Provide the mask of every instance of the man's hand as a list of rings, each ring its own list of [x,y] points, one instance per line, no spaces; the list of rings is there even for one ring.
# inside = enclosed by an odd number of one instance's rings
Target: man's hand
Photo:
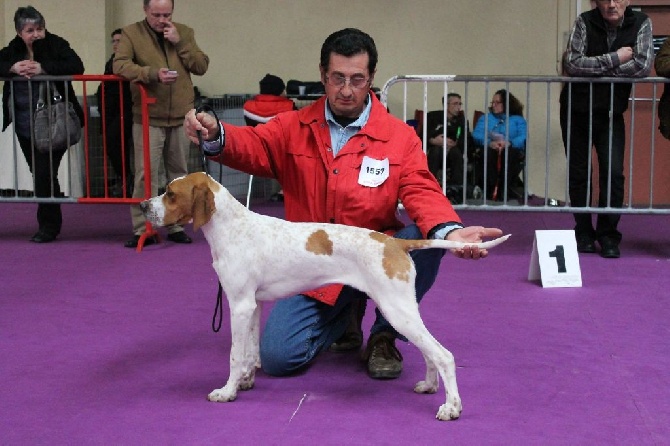
[[[171,84],[175,82],[176,82],[178,75],[176,71],[169,70],[168,68],[161,68],[158,70],[158,74],[159,82],[160,82],[164,84]]]
[[[163,32],[164,39],[170,41],[171,43],[176,45],[180,40],[180,36],[176,28],[172,22],[168,22],[170,23],[166,23]]]
[[[203,112],[197,114],[194,108],[186,114],[183,127],[187,137],[195,144],[199,146],[199,141],[197,133],[200,130],[203,140],[208,141],[213,141],[219,137],[219,124],[213,116],[207,113]]]
[[[501,229],[495,228],[487,228],[480,226],[472,226],[452,231],[445,237],[446,240],[463,242],[464,243],[478,243],[482,242],[484,238],[489,238],[500,237],[503,233]],[[480,250],[475,246],[467,246],[464,248],[451,251],[456,257],[468,259],[477,259],[486,257],[488,253],[486,249]]]
[[[634,55],[634,53],[633,48],[629,47],[620,47],[616,52],[621,63],[622,64],[627,62],[633,59]]]

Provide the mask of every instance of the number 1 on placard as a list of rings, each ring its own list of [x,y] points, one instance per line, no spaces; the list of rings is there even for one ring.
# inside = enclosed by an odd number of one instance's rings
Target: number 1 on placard
[[[549,252],[549,256],[555,258],[557,265],[558,269],[558,273],[565,273],[567,272],[565,260],[564,249],[564,245],[557,245],[553,251]]]

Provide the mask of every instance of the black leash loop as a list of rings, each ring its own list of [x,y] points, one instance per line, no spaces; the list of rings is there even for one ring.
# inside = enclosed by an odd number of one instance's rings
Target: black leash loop
[[[222,323],[222,306],[223,308],[222,299],[223,290],[220,281],[219,284],[214,313],[212,320],[212,329],[215,333],[220,331]],[[200,151],[201,151],[203,165],[205,172],[209,175],[211,175],[208,168],[206,153],[202,136],[202,132],[198,129],[197,133]],[[207,104],[201,104],[196,110],[196,115],[203,112],[213,115],[217,123],[221,123],[218,116],[212,107]],[[222,183],[222,177],[223,169],[219,169],[219,182]],[[217,315],[218,317],[218,324],[217,321]]]
[[[219,286],[217,296],[216,304],[214,314],[212,321],[212,328],[215,333],[219,331],[221,327],[222,323],[222,286],[219,281]],[[218,312],[218,323],[216,322],[217,316]]]
[[[202,136],[202,133],[199,129],[196,133],[198,138],[199,148],[201,153],[203,166],[204,169],[207,174],[212,175],[209,171],[204,143]],[[207,113],[211,115],[215,118],[217,123],[221,123],[218,116],[212,107],[207,104],[203,104],[196,108],[196,115],[200,113]],[[219,169],[219,182],[222,182],[222,177],[223,169]]]

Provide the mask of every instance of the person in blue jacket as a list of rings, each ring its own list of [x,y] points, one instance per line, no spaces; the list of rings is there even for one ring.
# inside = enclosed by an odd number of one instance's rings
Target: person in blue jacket
[[[473,132],[473,137],[477,145],[486,148],[485,152],[488,158],[487,165],[487,179],[486,190],[488,199],[502,201],[506,190],[508,199],[519,199],[523,198],[523,192],[519,193],[519,175],[523,169],[523,162],[525,158],[525,153],[527,133],[527,124],[523,116],[523,106],[519,100],[504,88],[495,92],[487,114],[479,118]]]

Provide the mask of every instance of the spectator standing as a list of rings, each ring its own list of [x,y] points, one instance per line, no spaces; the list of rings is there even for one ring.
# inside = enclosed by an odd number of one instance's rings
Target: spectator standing
[[[322,45],[320,64],[321,80],[327,93],[312,104],[297,111],[282,113],[264,125],[239,127],[217,122],[211,115],[192,111],[185,118],[185,129],[191,140],[197,142],[196,131],[201,131],[204,139],[213,142],[205,144],[205,152],[216,156],[216,160],[244,172],[278,178],[285,191],[285,218],[290,221],[330,222],[367,228],[384,232],[399,238],[441,238],[471,242],[502,234],[499,229],[478,227],[465,228],[428,168],[421,142],[412,128],[390,114],[371,91],[378,58],[375,42],[368,34],[356,29],[344,29],[330,35]],[[364,293],[347,286],[333,285],[276,301],[263,332],[261,342],[261,364],[266,373],[279,376],[292,374],[304,369],[318,353],[335,343],[339,350],[359,348],[362,344],[361,320],[367,298]],[[373,378],[397,378],[402,371],[402,356],[394,344],[398,334],[378,311],[365,352],[368,374]],[[417,270],[416,287],[419,302],[436,278],[444,250],[434,249],[411,252]],[[457,257],[478,259],[487,255],[487,251],[469,248],[453,251]],[[413,223],[406,226],[398,219],[397,208],[400,199]]]
[[[666,139],[670,139],[670,86],[666,82],[658,107],[658,114],[660,122],[659,129],[661,133]],[[658,76],[670,77],[670,39],[667,38],[656,55],[655,62],[655,69]]]
[[[105,140],[107,154],[117,177],[116,184],[120,186],[125,180],[125,195],[129,198],[132,194],[133,175],[130,166],[130,156],[133,146],[132,127],[133,127],[131,91],[129,82],[123,82],[112,81],[104,83],[104,102],[102,83],[98,88],[96,94],[100,111],[105,124]],[[113,63],[123,31],[119,28],[113,31],[111,35],[113,52],[106,64],[104,70],[105,75],[113,74]],[[118,195],[123,195],[123,191]]]
[[[627,108],[632,85],[628,83],[577,83],[565,82],[560,97],[560,117],[563,141],[569,161],[569,196],[572,207],[588,207],[592,189],[591,178],[589,174],[589,153],[594,145],[598,161],[599,190],[598,207],[620,208],[623,204],[624,194],[624,175],[625,127],[623,114]],[[652,24],[646,15],[631,8],[628,0],[596,0],[594,8],[578,16],[571,32],[564,60],[564,70],[568,76],[585,77],[645,77],[650,73],[653,57]],[[618,230],[620,214],[598,213],[594,229],[591,213],[574,213],[577,250],[583,253],[596,253],[596,240],[600,246],[600,255],[605,258],[619,258],[622,235]]]
[[[32,6],[18,8],[14,16],[14,23],[17,34],[6,47],[0,50],[0,76],[13,78],[22,77],[29,79],[38,75],[68,75],[83,74],[84,70],[83,62],[66,40],[47,31],[45,19],[41,13]],[[39,83],[33,82],[16,81],[3,83],[3,132],[12,121],[16,135],[25,159],[34,178],[34,195],[39,198],[63,196],[58,179],[58,169],[67,149],[42,152],[32,148],[31,120],[37,104]],[[61,231],[62,219],[60,203],[39,202],[37,211],[38,231],[30,240],[37,243],[46,243],[54,241]],[[84,121],[84,114],[70,82],[52,82],[64,99],[71,102],[82,124]],[[13,97],[12,108],[8,102]]]
[[[132,81],[134,160],[134,198],[145,198],[141,99],[139,89],[133,84],[141,83],[147,88],[149,96],[156,99],[155,104],[149,106],[149,129],[151,169],[151,188],[150,195],[154,196],[163,185],[159,184],[159,163],[164,163],[168,182],[187,173],[187,163],[190,144],[182,128],[184,116],[194,105],[194,89],[190,74],[203,75],[208,68],[209,58],[196,44],[193,28],[172,21],[174,6],[173,0],[143,0],[145,20],[124,27],[113,64],[114,73]],[[135,248],[146,228],[146,220],[138,205],[132,205],[131,212],[134,236],[124,244],[127,248]],[[168,228],[168,239],[176,243],[191,243],[191,239],[178,224]],[[145,239],[144,245],[155,243],[154,237]]]

